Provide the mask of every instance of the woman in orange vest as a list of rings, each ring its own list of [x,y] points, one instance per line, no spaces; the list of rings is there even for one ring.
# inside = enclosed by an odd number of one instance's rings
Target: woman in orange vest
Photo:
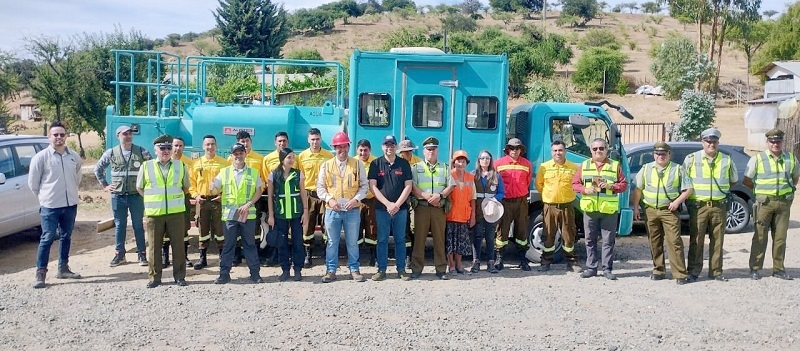
[[[449,197],[451,208],[446,217],[445,245],[450,273],[465,274],[461,261],[463,255],[472,255],[472,244],[469,233],[469,228],[474,226],[476,221],[474,207],[476,196],[474,185],[474,176],[464,170],[469,161],[466,151],[460,150],[454,152],[451,162],[451,178],[454,186],[454,190]]]

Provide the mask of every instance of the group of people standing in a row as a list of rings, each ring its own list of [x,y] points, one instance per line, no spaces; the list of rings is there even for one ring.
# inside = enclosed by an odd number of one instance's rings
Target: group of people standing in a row
[[[544,249],[540,271],[549,271],[554,258],[556,235],[560,229],[568,269],[586,278],[596,276],[600,267],[607,279],[615,280],[613,265],[619,194],[629,186],[618,161],[608,158],[608,144],[601,138],[591,142],[592,157],[579,166],[567,161],[565,144],[558,140],[551,143],[552,160],[542,163],[534,179],[531,162],[523,157],[525,147],[518,138],[509,139],[502,157],[494,161],[491,151],[480,151],[474,172],[466,170],[470,155],[459,149],[446,162],[439,161],[439,141],[431,136],[422,142],[424,159],[413,155],[414,143],[388,135],[381,141],[382,157],[371,156],[371,143],[364,138],[357,143],[357,157],[348,156],[351,142],[346,134],[338,131],[332,138],[333,153],[321,148],[322,133],[314,127],[308,131],[309,148],[296,155],[285,132],[275,134],[275,150],[264,157],[253,151],[250,133],[240,131],[227,160],[219,156],[214,135],[203,136],[203,156],[193,160],[182,154],[186,143],[180,138],[163,135],[153,140],[154,159],[148,150],[133,143],[133,131],[126,125],[115,130],[120,145],[106,151],[95,166],[95,175],[102,186],[112,194],[116,244],[111,267],[127,262],[124,247],[128,213],[132,218],[138,264],[149,267],[148,288],[160,286],[162,268],[168,265],[172,247],[173,278],[178,286],[185,286],[186,266],[205,269],[211,240],[216,241],[220,256],[220,273],[215,284],[229,283],[231,269],[246,259],[252,283],[261,283],[260,266],[267,263],[266,241],[270,241],[282,270],[279,280],[302,279],[302,268],[312,266],[311,256],[317,223],[324,227],[326,272],[321,281],[327,283],[337,279],[340,234],[343,230],[351,279],[365,281],[360,271],[359,243],[371,245],[372,258],[379,270],[371,279],[379,281],[387,278],[389,235],[394,236],[397,277],[404,280],[420,278],[424,265],[425,247],[428,233],[432,234],[435,271],[439,279],[467,272],[460,259],[467,254],[474,257],[469,272],[479,273],[482,257],[487,263],[487,271],[494,274],[503,269],[505,248],[516,246],[521,270],[528,271],[528,198],[531,181],[543,198]],[[654,145],[655,161],[645,166],[636,178],[635,202],[643,204],[655,266],[651,279],[665,279],[663,241],[666,236],[673,279],[682,284],[699,279],[705,233],[711,237],[710,278],[726,280],[722,275],[721,249],[730,184],[737,182],[736,169],[728,156],[717,151],[719,132],[711,128],[702,134],[704,150],[688,156],[683,166],[670,162],[670,147],[662,142]],[[65,146],[66,130],[59,122],[50,126],[51,145],[32,159],[29,186],[40,199],[43,231],[38,254],[35,288],[45,287],[49,249],[59,232],[61,244],[57,278],[81,278],[68,267],[70,238],[77,210],[81,158]],[[759,280],[768,229],[773,231],[774,276],[789,280],[782,266],[789,209],[800,171],[792,154],[781,151],[782,131],[767,132],[771,150],[753,156],[743,184],[756,188],[756,226],[751,261],[751,277]],[[587,258],[585,271],[579,266],[574,250],[576,233],[574,205],[577,193],[582,194],[579,205],[584,217]],[[690,209],[691,229],[688,269],[683,264],[683,250],[676,210],[685,201]],[[193,215],[199,225],[199,261],[192,263],[187,259],[189,225]],[[603,241],[600,259],[596,249],[599,236]],[[106,168],[110,167],[111,182],[106,181]],[[142,217],[147,216],[146,240]],[[642,212],[635,206],[635,216],[640,219]],[[512,221],[514,244],[509,242]],[[191,198],[195,200],[195,212],[192,216]]]

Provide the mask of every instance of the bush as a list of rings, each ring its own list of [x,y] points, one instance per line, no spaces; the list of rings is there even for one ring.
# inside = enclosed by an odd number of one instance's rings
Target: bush
[[[627,58],[626,55],[618,51],[603,47],[598,48],[591,48],[580,57],[576,65],[576,71],[572,78],[574,84],[582,91],[586,93],[604,93],[610,91],[616,91],[615,86],[621,78],[624,67],[624,62]]]
[[[280,66],[277,72],[284,73],[312,73],[316,75],[323,75],[328,72],[328,68],[320,67],[289,66]],[[285,57],[286,59],[309,60],[324,60],[317,49],[301,49],[288,53]]]
[[[713,95],[709,93],[695,91],[687,89],[682,91],[679,107],[679,112],[681,120],[676,127],[676,137],[678,141],[692,141],[698,139],[702,131],[710,127],[714,121],[715,113],[715,99]]]
[[[446,17],[441,19],[443,29],[451,33],[458,32],[474,32],[478,29],[478,25],[476,20],[470,17],[459,14],[448,14]]]
[[[579,25],[581,19],[577,16],[567,15],[563,14],[557,18],[555,22],[556,26],[560,27],[565,26],[574,27]]]
[[[632,40],[628,42],[628,46],[631,51],[636,50],[637,46],[637,43],[634,41]]]
[[[570,102],[570,94],[568,85],[564,82],[560,82],[553,79],[546,79],[535,77],[527,86],[527,90],[523,97],[526,101],[537,102]]]
[[[655,46],[654,60],[650,68],[658,84],[664,88],[665,98],[674,100],[678,98],[684,90],[699,86],[714,75],[714,65],[707,55],[697,51],[690,39],[681,35],[671,35],[659,46]]]
[[[625,96],[628,92],[629,88],[629,84],[627,80],[623,77],[620,77],[620,78],[615,86],[617,94],[621,96]]]
[[[611,31],[604,29],[592,29],[587,31],[583,37],[578,41],[578,49],[585,50],[592,47],[607,47],[615,50],[619,50],[620,44],[615,35]]]

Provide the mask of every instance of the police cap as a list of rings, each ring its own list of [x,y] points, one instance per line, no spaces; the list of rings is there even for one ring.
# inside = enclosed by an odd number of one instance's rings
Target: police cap
[[[671,150],[671,146],[665,142],[662,141],[660,142],[655,143],[654,147],[654,151],[670,152]]]
[[[423,148],[432,148],[430,147],[438,148],[439,144],[439,140],[437,138],[433,137],[427,137],[423,142]]]
[[[157,146],[166,145],[171,145],[174,138],[166,134],[154,138],[156,139],[153,140],[153,144]]]
[[[784,138],[785,134],[782,130],[775,128],[765,133],[766,138],[771,141],[782,141]]]
[[[710,128],[705,130],[701,133],[701,139],[706,140],[716,140],[720,139],[721,135],[720,131],[718,129],[714,128]]]

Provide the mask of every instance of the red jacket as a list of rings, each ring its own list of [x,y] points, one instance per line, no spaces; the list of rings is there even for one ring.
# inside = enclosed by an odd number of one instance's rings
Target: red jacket
[[[515,162],[511,157],[507,155],[496,160],[494,166],[503,179],[505,194],[505,199],[510,199],[528,196],[533,173],[532,172],[532,165],[530,161],[523,157],[519,157]]]

